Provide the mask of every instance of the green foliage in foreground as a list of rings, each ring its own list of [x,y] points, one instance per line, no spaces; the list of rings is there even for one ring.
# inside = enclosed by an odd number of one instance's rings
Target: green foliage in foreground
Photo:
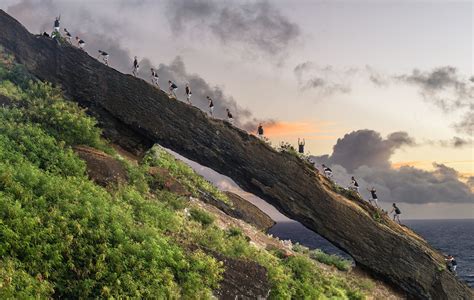
[[[322,263],[333,266],[342,271],[346,271],[350,269],[351,265],[351,261],[342,258],[336,255],[330,255],[326,253],[319,249],[315,249],[317,250],[310,251],[309,256],[310,254],[310,257]]]
[[[123,297],[146,298],[154,297],[173,298],[208,298],[217,286],[223,270],[219,262],[201,251],[188,251],[167,236],[168,232],[178,231],[183,219],[164,203],[151,200],[131,186],[124,186],[113,192],[109,192],[90,181],[86,176],[84,163],[71,151],[71,145],[84,144],[99,147],[104,145],[94,121],[74,104],[64,101],[58,92],[49,85],[38,83],[29,83],[26,91],[5,81],[0,84],[0,94],[10,93],[17,105],[0,109],[0,298],[68,298]]]
[[[127,166],[132,183],[107,191],[87,179],[84,163],[71,150],[72,145],[83,144],[106,150],[110,149],[100,138],[100,130],[95,127],[96,122],[75,104],[64,100],[59,90],[47,84],[25,81],[29,76],[15,76],[16,80],[4,79],[0,84],[0,93],[15,101],[13,106],[0,108],[0,298],[126,298],[209,299],[221,279],[223,269],[221,264],[202,251],[184,245],[197,245],[201,248],[213,250],[230,257],[255,261],[266,267],[272,288],[270,299],[362,299],[361,287],[340,277],[325,274],[309,256],[281,258],[271,252],[253,247],[240,229],[232,228],[226,231],[215,226],[211,214],[191,209],[191,216],[188,221],[179,211],[189,204],[177,195],[164,191],[150,192],[146,170],[150,166],[159,166],[167,169],[197,195],[199,189],[226,202],[225,195],[161,148],[155,148],[141,166]],[[9,76],[5,68],[0,68],[0,76]]]

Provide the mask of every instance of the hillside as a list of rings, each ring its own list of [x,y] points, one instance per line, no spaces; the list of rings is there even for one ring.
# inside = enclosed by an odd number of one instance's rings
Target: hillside
[[[422,239],[408,229],[395,224],[353,195],[342,195],[310,165],[289,153],[279,153],[254,137],[221,121],[207,118],[201,111],[170,99],[163,93],[142,80],[125,75],[105,66],[83,52],[67,44],[58,44],[48,38],[33,36],[17,22],[0,10],[0,45],[32,74],[36,77],[62,87],[66,96],[88,109],[88,113],[96,118],[105,138],[126,150],[143,157],[156,142],[234,179],[242,188],[267,200],[283,213],[317,232],[351,255],[359,266],[404,290],[409,296],[424,299],[472,299],[472,291],[444,268],[443,258]],[[299,260],[280,274],[295,274],[294,284],[302,284],[306,288],[318,281],[305,281],[306,276],[315,276],[311,265]],[[79,133],[77,141],[66,141],[66,145],[85,144],[97,148],[101,143],[93,144],[81,141],[89,135]],[[201,283],[209,291],[217,280]],[[291,270],[292,266],[305,268],[303,272]],[[209,279],[218,276],[215,271]]]
[[[399,299],[398,294],[381,282],[372,279],[359,270],[352,270],[349,262],[320,252],[292,246],[268,236],[263,232],[274,223],[255,207],[241,203],[238,196],[221,192],[157,145],[140,160],[103,140],[95,121],[74,103],[65,100],[60,90],[46,83],[39,82],[9,55],[0,52],[0,96],[3,106],[0,110],[0,225],[0,266],[0,295],[1,299],[26,298],[85,298],[108,297],[209,299],[213,295],[222,299],[267,297],[274,299],[333,297],[343,299],[385,298]]]

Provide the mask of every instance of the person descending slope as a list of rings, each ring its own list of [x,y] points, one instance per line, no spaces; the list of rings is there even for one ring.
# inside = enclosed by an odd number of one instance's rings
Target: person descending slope
[[[172,96],[176,99],[177,99],[176,92],[178,88],[177,85],[170,80],[168,81],[169,85],[169,94],[170,98]]]
[[[100,55],[96,58],[99,59],[99,57],[102,57],[103,62],[104,60],[105,65],[109,66],[108,65],[109,54],[107,52],[100,50],[98,50],[99,54]]]
[[[233,117],[229,109],[228,108],[226,109],[227,115],[227,120],[232,126],[233,124]]]
[[[54,23],[53,28],[54,26],[54,31],[59,32],[60,28],[60,16],[58,17],[56,17]]]
[[[137,56],[134,57],[133,66],[133,70],[132,72],[133,76],[137,77],[139,68],[139,64],[138,61]]]
[[[359,194],[359,185],[357,181],[355,179],[353,175],[351,178],[351,184],[350,189],[354,190],[355,191]]]
[[[324,173],[325,174],[327,178],[331,178],[332,176],[332,170],[324,164],[322,164],[323,169]]]
[[[72,44],[72,40],[71,42],[72,37],[71,35],[66,28],[64,28],[65,36],[66,41],[70,43],[71,44]]]
[[[378,200],[375,187],[373,187],[370,189],[367,188],[367,189],[371,194],[371,199],[369,199],[369,202],[373,205],[375,204],[376,207],[379,208],[378,201]],[[372,203],[373,201],[374,203],[374,204]]]
[[[85,43],[82,39],[78,39],[80,38],[76,36],[76,39],[79,49],[84,50],[85,44]]]
[[[190,84],[186,84],[185,90],[186,94],[186,97],[188,104],[192,105],[191,100],[192,93],[190,88],[189,85]]]
[[[206,98],[207,100],[208,98],[209,112],[209,113],[212,118],[213,114],[214,106],[213,101],[208,95]]]
[[[299,137],[298,140],[298,150],[300,151],[297,151],[301,154],[305,154],[304,153],[305,140],[303,139],[300,141]]]
[[[390,214],[393,213],[393,218],[394,222],[396,219],[400,225],[401,224],[400,219],[400,217],[399,217],[401,213],[400,209],[396,206],[396,203],[393,203],[392,207],[392,211],[391,209]]]
[[[264,130],[262,124],[263,123],[260,123],[257,130],[258,137],[261,139],[264,139]]]
[[[158,83],[159,77],[158,73],[152,68],[151,69],[151,79],[152,85],[156,85],[159,89],[160,88]]]

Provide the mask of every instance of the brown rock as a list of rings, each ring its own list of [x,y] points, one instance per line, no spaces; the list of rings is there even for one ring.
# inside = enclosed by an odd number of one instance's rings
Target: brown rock
[[[235,194],[231,192],[225,192],[232,204],[232,208],[240,213],[239,219],[241,219],[248,223],[253,225],[258,228],[266,232],[272,227],[275,223],[271,218],[257,207],[248,201]]]
[[[186,187],[173,177],[167,169],[156,167],[149,167],[148,174],[152,176],[156,180],[150,184],[152,188],[164,189],[179,195],[182,196],[190,196],[191,194]]]
[[[127,181],[127,175],[126,171],[120,162],[114,158],[107,154],[103,152],[90,147],[84,146],[77,146],[73,148],[77,155],[86,162],[87,167],[87,171],[90,178],[98,184],[102,186],[106,186],[110,184],[116,184]]]

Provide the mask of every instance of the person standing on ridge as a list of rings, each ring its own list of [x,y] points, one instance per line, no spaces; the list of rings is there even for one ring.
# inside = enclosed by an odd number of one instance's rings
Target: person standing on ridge
[[[136,55],[134,58],[133,65],[133,69],[132,73],[134,77],[137,77],[139,68],[139,65],[138,60]]]
[[[359,185],[357,181],[355,179],[353,175],[351,178],[351,189],[352,189],[358,193],[359,195]]]
[[[305,154],[304,153],[305,140],[303,138],[301,142],[299,138],[298,139],[298,147],[299,151],[297,151],[301,154]]]
[[[371,199],[369,199],[369,201],[373,206],[372,201],[374,202],[376,207],[379,208],[378,201],[378,200],[375,187],[373,187],[370,189],[367,188],[367,189],[371,194]]]
[[[103,60],[106,66],[108,66],[108,64],[109,54],[107,52],[100,50],[98,50],[99,54],[97,58],[98,60],[102,55],[102,60]]]
[[[399,224],[401,224],[400,219],[400,217],[399,217],[401,213],[400,209],[396,206],[396,203],[393,203],[392,206],[392,211],[391,209],[390,214],[393,213],[393,221],[396,221],[397,220]]]
[[[213,114],[214,106],[213,101],[208,95],[206,98],[207,100],[208,98],[209,112],[209,113],[212,118]]]
[[[176,99],[177,99],[176,92],[178,88],[177,85],[170,80],[168,81],[169,85],[169,94],[170,98],[172,96]]]
[[[158,82],[159,76],[157,72],[152,68],[151,69],[151,79],[152,85],[155,85],[160,89]]]
[[[85,43],[82,39],[78,39],[80,38],[76,36],[76,40],[78,44],[79,49],[84,50],[85,44]]]
[[[258,137],[263,140],[264,138],[264,130],[262,124],[263,123],[260,123],[257,130]]]
[[[226,107],[227,116],[227,120],[232,126],[233,124],[233,117],[229,109],[227,108]]]
[[[60,15],[58,18],[57,16],[54,22],[54,31],[59,32],[60,28]]]
[[[188,104],[192,105],[191,100],[192,93],[190,88],[189,85],[190,84],[186,84],[185,90],[186,94],[186,97]]]
[[[72,44],[72,40],[71,42],[72,37],[71,35],[65,27],[64,29],[66,41],[70,43],[71,44]]]

